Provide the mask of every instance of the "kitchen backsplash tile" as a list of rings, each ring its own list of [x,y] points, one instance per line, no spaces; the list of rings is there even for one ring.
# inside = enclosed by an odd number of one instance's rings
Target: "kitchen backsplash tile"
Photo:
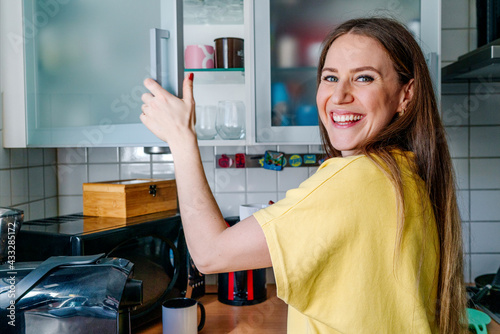
[[[275,191],[271,192],[251,192],[247,193],[247,197],[246,202],[248,204],[268,204],[270,200],[271,201],[275,202],[278,200],[277,195],[278,194]]]
[[[44,197],[44,170],[43,166],[39,167],[32,167],[28,168],[29,186],[29,202],[42,200]]]
[[[37,166],[43,166],[44,162],[44,149],[28,149],[28,166],[32,167]]]
[[[442,120],[445,126],[459,126],[468,125],[469,119],[469,114],[468,110],[469,102],[468,96],[460,95],[443,95],[441,101],[441,108]]]
[[[89,163],[119,163],[118,154],[119,149],[117,148],[89,148],[88,151],[88,159]]]
[[[124,147],[119,149],[120,158],[120,162],[150,162],[151,160],[151,155],[146,153],[144,153],[144,148],[140,147]]]
[[[11,171],[9,170],[0,170],[0,206],[2,207],[11,206]]]
[[[500,253],[500,244],[499,240],[500,232],[500,222],[476,222],[471,224],[471,252],[476,253]]]
[[[496,253],[494,254],[471,254],[471,280],[473,281],[474,278],[481,275],[491,273],[496,273],[499,268],[500,260],[500,253]]]
[[[173,162],[169,162],[171,163],[156,163],[152,165],[152,178],[167,179],[175,179],[174,166]]]
[[[468,158],[469,143],[468,128],[464,127],[446,127],[446,132],[450,153],[453,158]]]
[[[480,191],[470,190],[471,216],[471,221],[500,221],[500,190],[488,190]]]
[[[305,180],[309,177],[308,168],[284,168],[283,171],[278,174],[278,191],[286,191],[292,188],[296,188]]]
[[[442,52],[442,61],[455,61],[460,56],[468,52],[469,48],[469,29],[452,29],[448,30],[444,29],[446,30],[442,30],[442,44],[441,48]]]
[[[88,167],[85,163],[80,165],[58,165],[58,192],[59,196],[70,195],[83,195],[82,184],[88,182]]]
[[[72,214],[76,213],[83,212],[83,196],[59,196],[59,203],[58,201],[59,209],[59,215],[63,215]]]
[[[15,148],[17,149],[10,149],[10,155],[11,153],[10,160],[10,167],[12,168],[16,168],[27,167],[28,165],[28,150],[24,149],[19,149]]]
[[[469,18],[468,12],[469,8],[469,0],[456,0],[452,2],[450,1],[442,1],[442,9],[443,13],[448,13],[452,11],[453,15],[442,15],[442,29],[457,28],[462,28],[468,26]]]
[[[498,112],[492,113],[491,110],[496,110],[500,104],[500,94],[494,94],[486,92],[487,93],[475,93],[470,99],[470,125],[500,125],[500,113]],[[481,88],[490,87],[491,86],[481,85],[483,86],[476,86],[479,92]]]
[[[498,177],[500,173],[500,161],[499,157],[494,159],[470,159],[470,175],[471,189],[500,189],[500,177]]]
[[[18,168],[11,170],[11,179],[12,177],[11,186],[11,199],[12,205],[16,205],[29,202],[29,189],[28,172],[28,168]]]
[[[59,148],[61,149],[57,149],[57,163],[60,164],[73,164],[86,163],[87,161],[87,150],[84,148]]]
[[[481,127],[470,127],[470,157],[500,157],[500,145],[497,144],[500,143],[500,126],[485,126]]]
[[[456,195],[461,218],[464,221],[469,221],[470,219],[470,207],[469,209],[470,201],[470,197],[469,190],[458,190]]]
[[[278,173],[285,172],[286,168],[280,172],[269,170],[262,168],[247,168],[246,171],[247,177],[247,181],[246,188],[247,192],[277,192],[277,181]]]
[[[245,192],[246,176],[245,169],[227,168],[229,169],[215,169],[215,193],[240,192]]]
[[[57,167],[54,165],[50,166],[44,166],[44,179],[43,177],[44,185],[44,196],[45,198],[54,197],[58,195],[57,188]]]
[[[152,178],[151,168],[151,164],[147,163],[137,163],[131,164],[120,164],[120,179],[136,179],[134,178],[143,179]]]
[[[89,175],[88,182],[92,182],[111,181],[120,179],[119,174],[119,164],[88,164]],[[90,154],[89,159],[90,161]]]
[[[215,193],[214,196],[217,203],[224,217],[231,216],[239,216],[239,206],[244,203],[246,203],[246,194],[242,192],[237,192],[235,193]]]
[[[459,158],[461,159],[456,158],[458,159],[452,159],[456,179],[457,189],[468,189],[469,187],[469,160],[464,158]]]

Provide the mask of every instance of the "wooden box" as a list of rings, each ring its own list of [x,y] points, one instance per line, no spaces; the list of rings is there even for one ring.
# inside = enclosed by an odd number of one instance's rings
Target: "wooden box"
[[[96,216],[125,218],[164,211],[177,209],[177,193],[175,180],[149,179],[133,179],[129,180],[124,180],[90,183],[83,183],[83,214],[87,216]]]

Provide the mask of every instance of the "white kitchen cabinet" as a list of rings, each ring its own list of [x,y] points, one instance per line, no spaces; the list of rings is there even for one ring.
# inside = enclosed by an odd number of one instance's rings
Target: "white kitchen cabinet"
[[[282,143],[315,144],[320,143],[315,102],[316,78],[316,69],[321,41],[334,26],[350,18],[374,15],[389,15],[405,23],[418,39],[427,58],[437,91],[439,92],[440,74],[439,70],[441,2],[434,0],[402,0],[398,1],[388,0],[354,0],[350,1],[298,0],[253,0],[248,9],[252,18],[254,29],[250,38],[253,56],[248,63],[247,71],[253,86],[255,109],[255,118],[253,126],[253,142],[258,143]]]
[[[3,100],[3,131],[5,147],[79,147],[118,146],[166,146],[139,121],[143,79],[150,76],[150,28],[170,30],[170,38],[160,48],[175,64],[165,87],[176,93],[183,77],[183,60],[184,46],[192,44],[213,44],[216,37],[242,37],[245,42],[245,65],[243,70],[195,70],[194,93],[198,105],[216,105],[219,100],[244,100],[246,110],[246,134],[243,140],[199,140],[200,145],[218,146],[292,143],[297,144],[318,144],[319,140],[317,125],[313,125],[315,114],[316,63],[318,44],[331,27],[351,17],[387,12],[407,23],[415,32],[428,58],[439,92],[440,18],[441,1],[429,0],[414,1],[372,0],[244,0],[24,0],[20,1],[0,0],[0,37],[1,85]],[[272,113],[279,101],[276,87],[286,87],[288,103],[280,118]],[[225,6],[244,3],[244,8]]]

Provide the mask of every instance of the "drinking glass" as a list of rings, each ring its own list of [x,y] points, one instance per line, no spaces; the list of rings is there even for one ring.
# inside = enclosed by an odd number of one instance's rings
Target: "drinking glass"
[[[203,140],[209,140],[214,139],[217,133],[216,125],[217,107],[214,105],[208,105],[204,106],[196,106],[196,123],[195,127],[198,139]]]
[[[217,131],[219,135],[222,139],[239,139],[244,138],[245,132],[245,106],[243,101],[233,100],[218,101],[218,108],[216,124]]]

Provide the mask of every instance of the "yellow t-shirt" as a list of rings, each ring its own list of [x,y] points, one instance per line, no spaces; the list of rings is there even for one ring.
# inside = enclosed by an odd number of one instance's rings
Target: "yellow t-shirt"
[[[403,178],[405,206],[405,227],[400,255],[395,259],[395,245],[397,233],[397,214],[395,190],[387,176],[371,161],[365,156],[329,159],[323,163],[315,174],[301,184],[299,188],[288,191],[284,199],[254,214],[264,231],[271,256],[277,287],[278,296],[289,305],[288,318],[288,333],[437,333],[434,310],[436,302],[439,260],[438,237],[434,218],[422,180],[411,173],[408,162],[395,153]]]

